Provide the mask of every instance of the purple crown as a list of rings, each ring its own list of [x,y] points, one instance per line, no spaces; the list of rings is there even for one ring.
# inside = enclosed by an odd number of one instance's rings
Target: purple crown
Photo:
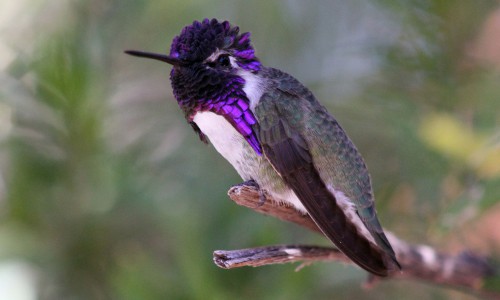
[[[250,32],[239,34],[239,27],[236,26],[232,27],[228,21],[220,22],[216,19],[204,19],[202,22],[196,21],[191,25],[184,27],[180,35],[174,38],[171,47],[170,56],[180,59],[187,62],[199,62],[203,61],[211,55],[215,50],[226,50],[237,58],[238,65],[242,68],[251,71],[256,71],[260,70],[260,63],[256,57],[254,50],[250,43]]]

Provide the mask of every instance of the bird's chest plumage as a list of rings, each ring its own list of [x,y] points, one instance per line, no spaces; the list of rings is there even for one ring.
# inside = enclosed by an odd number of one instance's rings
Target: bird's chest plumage
[[[300,211],[305,212],[305,208],[292,190],[287,186],[283,180],[267,160],[264,155],[258,155],[255,151],[224,117],[211,112],[197,112],[194,117],[193,120],[204,134],[208,137],[211,143],[215,148],[236,170],[241,177],[245,180],[253,180],[257,182],[261,188],[272,195],[277,200],[289,203],[296,207]]]
[[[234,129],[234,127],[222,116],[212,112],[197,112],[194,117],[193,120],[204,134],[208,137],[211,143],[215,148],[225,159],[231,163],[243,179],[250,180],[259,164],[260,157],[255,152],[248,144],[244,137]]]

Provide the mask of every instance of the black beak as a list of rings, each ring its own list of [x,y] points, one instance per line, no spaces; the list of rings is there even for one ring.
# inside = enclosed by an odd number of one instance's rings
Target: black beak
[[[183,62],[177,58],[172,57],[167,55],[151,53],[139,51],[131,50],[126,50],[125,53],[126,53],[133,56],[142,57],[153,59],[165,62],[174,66],[179,66],[183,64]]]

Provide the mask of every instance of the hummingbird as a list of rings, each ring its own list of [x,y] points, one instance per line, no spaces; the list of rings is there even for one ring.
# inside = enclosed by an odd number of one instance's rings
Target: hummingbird
[[[171,65],[170,79],[174,95],[188,122],[204,143],[210,142],[215,148],[236,170],[243,180],[252,182],[279,202],[287,203],[303,214],[308,214],[328,239],[357,265],[375,275],[383,277],[401,269],[393,249],[384,232],[376,214],[370,176],[360,153],[337,121],[304,85],[287,73],[261,64],[250,41],[250,32],[240,33],[239,28],[226,21],[221,22],[216,19],[205,19],[184,27],[179,35],[174,38],[168,55],[131,50],[125,52],[130,55],[158,60]]]

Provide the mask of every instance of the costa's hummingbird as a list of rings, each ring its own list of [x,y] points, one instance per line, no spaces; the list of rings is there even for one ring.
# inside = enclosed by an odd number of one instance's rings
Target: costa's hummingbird
[[[173,39],[169,55],[157,54],[138,51],[125,51],[129,54],[163,61],[173,66],[170,77],[174,95],[187,120],[203,142],[210,141],[221,155],[230,162],[244,180],[252,180],[275,199],[290,204],[299,211],[310,216],[325,235],[346,255],[364,269],[378,276],[387,276],[390,272],[401,268],[377,218],[369,173],[361,155],[333,116],[320,104],[309,90],[293,77],[279,70],[263,66],[258,59],[250,42],[250,32],[239,34],[239,27],[231,26],[229,22],[206,19],[185,27],[180,34]]]

